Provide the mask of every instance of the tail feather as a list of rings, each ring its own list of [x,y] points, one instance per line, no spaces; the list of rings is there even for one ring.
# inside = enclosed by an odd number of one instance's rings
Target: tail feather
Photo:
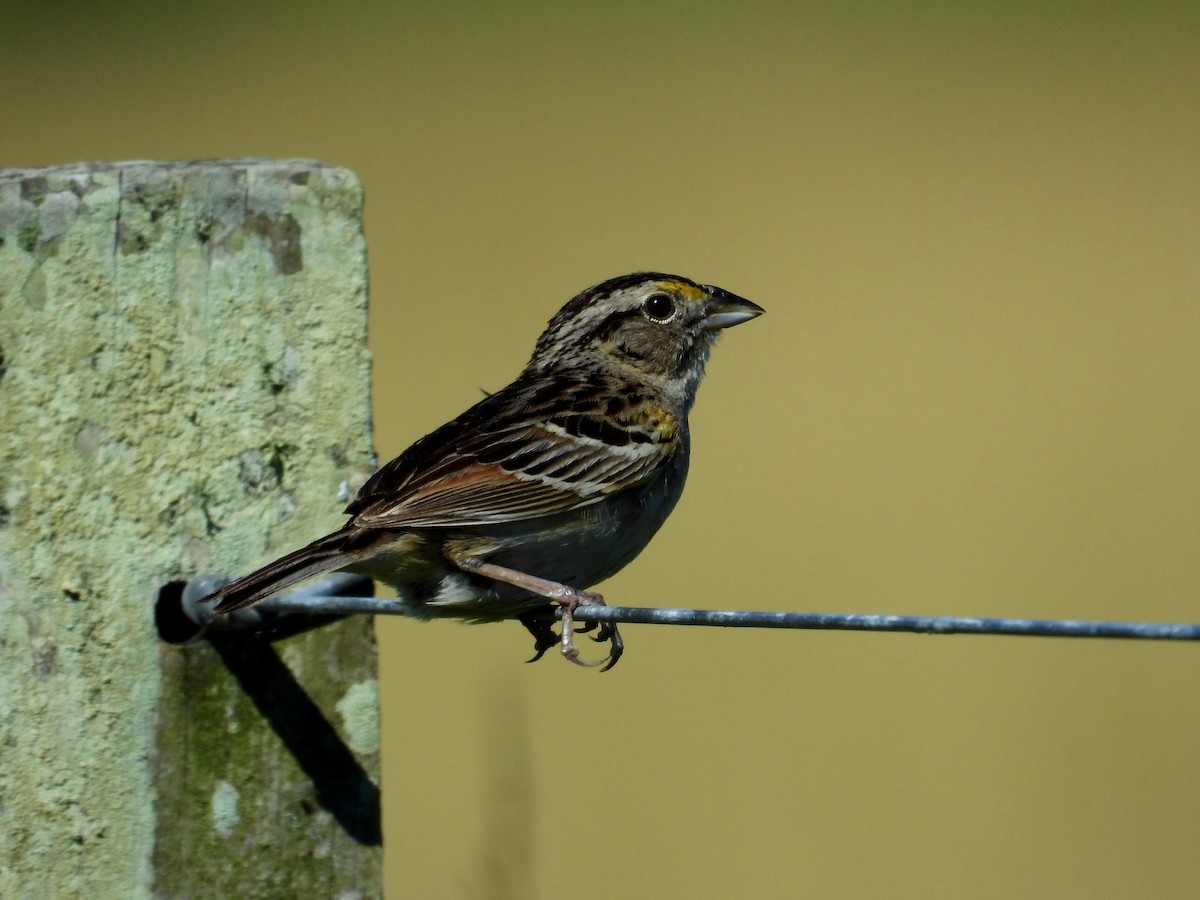
[[[346,535],[342,532],[335,532],[319,539],[227,584],[211,595],[207,600],[216,602],[213,612],[226,613],[253,604],[310,578],[342,567],[349,562],[344,551]]]

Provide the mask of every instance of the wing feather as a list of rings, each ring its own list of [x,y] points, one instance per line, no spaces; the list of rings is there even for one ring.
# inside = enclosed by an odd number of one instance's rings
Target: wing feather
[[[500,524],[551,515],[589,505],[651,479],[670,458],[678,443],[673,419],[663,428],[663,408],[654,406],[653,428],[635,414],[620,422],[597,406],[598,392],[591,381],[563,381],[552,391],[544,383],[532,386],[517,383],[484,399],[458,418],[419,441],[373,476],[347,510],[357,525],[381,528],[438,528]]]

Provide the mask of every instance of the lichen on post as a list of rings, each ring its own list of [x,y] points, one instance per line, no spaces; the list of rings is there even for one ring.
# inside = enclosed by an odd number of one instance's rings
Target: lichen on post
[[[362,192],[352,172],[308,161],[241,160],[197,163],[122,163],[0,171],[0,749],[0,896],[370,896],[379,893],[378,754],[374,643],[370,621],[360,617],[279,641],[164,643],[155,625],[154,606],[162,587],[202,571],[236,574],[337,526],[345,500],[372,469]]]

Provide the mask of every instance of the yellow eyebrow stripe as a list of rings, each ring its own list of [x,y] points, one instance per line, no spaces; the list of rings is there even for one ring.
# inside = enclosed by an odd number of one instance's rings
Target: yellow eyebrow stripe
[[[692,284],[679,281],[665,281],[661,283],[663,288],[675,291],[693,302],[697,302],[705,298],[705,292],[700,288]]]

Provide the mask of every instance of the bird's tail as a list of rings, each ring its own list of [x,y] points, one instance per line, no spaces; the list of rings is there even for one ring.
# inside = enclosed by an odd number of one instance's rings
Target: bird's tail
[[[225,585],[207,598],[208,602],[216,601],[213,612],[226,613],[253,604],[309,578],[343,567],[353,561],[345,554],[346,532],[335,532],[317,540]]]

